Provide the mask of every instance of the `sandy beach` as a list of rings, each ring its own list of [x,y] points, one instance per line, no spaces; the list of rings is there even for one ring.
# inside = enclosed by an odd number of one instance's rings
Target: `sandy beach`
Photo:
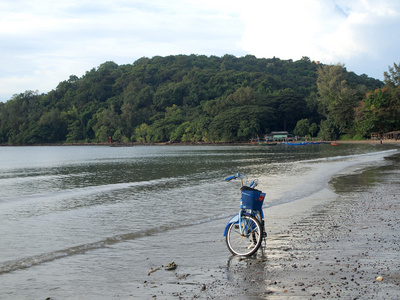
[[[393,155],[393,165],[364,171],[363,173],[333,178],[330,185],[335,192],[330,200],[314,206],[310,211],[307,207],[299,208],[299,214],[293,214],[293,206],[291,216],[281,216],[292,223],[280,232],[277,225],[270,230],[266,248],[255,256],[248,258],[231,257],[225,266],[193,262],[197,267],[195,273],[187,274],[183,267],[168,279],[163,278],[162,271],[149,275],[138,289],[139,298],[146,295],[148,299],[338,299],[400,299],[400,217],[398,213],[400,209],[400,197],[399,188],[400,180],[398,168],[400,155]],[[217,259],[224,254],[216,253]],[[222,243],[220,239],[212,242]],[[272,208],[270,214],[274,213]]]
[[[254,293],[255,298],[259,295],[263,295],[269,299],[309,299],[313,298],[376,299],[400,299],[400,270],[399,245],[400,219],[397,212],[400,207],[398,191],[388,183],[388,186],[378,186],[373,191],[366,193],[355,193],[350,196],[340,197],[330,205],[318,209],[310,216],[293,225],[287,232],[282,233],[281,242],[285,240],[286,248],[281,246],[282,251],[267,252],[268,262],[262,278],[255,278],[258,291]]]
[[[348,176],[336,180],[333,184],[338,195],[334,201],[316,208],[311,215],[294,224],[286,231],[271,236],[265,255],[265,259],[248,260],[236,266],[238,272],[246,274],[235,282],[229,284],[238,286],[232,298],[253,299],[322,299],[329,298],[360,299],[400,299],[400,219],[399,212],[400,206],[399,187],[400,179],[395,169],[389,170],[382,168],[377,173]],[[243,290],[243,279],[248,283]]]

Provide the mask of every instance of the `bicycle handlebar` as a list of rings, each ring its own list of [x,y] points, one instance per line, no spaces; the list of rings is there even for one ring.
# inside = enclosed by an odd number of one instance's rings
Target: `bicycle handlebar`
[[[230,176],[226,178],[225,177],[225,181],[229,181],[233,179],[240,178],[242,186],[247,185],[247,175],[242,174],[238,173],[236,175]],[[258,185],[258,181],[259,180],[255,179],[250,183],[249,187],[254,188]],[[246,178],[246,182],[244,185],[243,181],[243,178]]]
[[[254,179],[249,186],[252,188],[255,188],[258,184],[258,180],[256,179]]]

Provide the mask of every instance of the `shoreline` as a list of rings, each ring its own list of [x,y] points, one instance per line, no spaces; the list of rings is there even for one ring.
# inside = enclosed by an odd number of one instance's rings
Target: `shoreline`
[[[287,206],[273,207],[264,211],[266,217],[275,220],[267,226],[267,246],[251,257],[228,256],[224,239],[207,236],[208,242],[217,243],[209,248],[214,250],[208,258],[204,257],[197,261],[182,262],[175,279],[164,279],[162,273],[153,273],[138,284],[135,299],[248,299],[252,300],[265,299],[279,300],[288,299],[400,299],[400,218],[396,212],[400,211],[399,174],[400,154],[388,157],[394,164],[367,169],[360,173],[333,177],[329,185],[328,193],[323,193],[295,204],[289,202]],[[224,220],[208,225],[220,228]],[[214,227],[204,231],[206,232],[216,231]],[[194,254],[190,254],[194,258],[200,259]]]
[[[0,144],[0,147],[26,147],[30,146],[34,147],[45,146],[99,146],[122,147],[147,146],[193,146],[197,145],[201,146],[230,145],[249,145],[258,146],[260,145],[252,143],[246,142],[234,142],[230,143],[226,142],[208,142],[210,143],[202,142],[179,142],[173,143],[169,142],[153,143],[149,143],[127,142],[129,143],[115,142],[111,143],[107,142],[102,143],[60,143],[38,144],[15,144],[11,145],[7,144]],[[400,144],[400,140],[337,140],[333,141],[322,141],[321,144],[330,144],[332,143],[343,144]]]
[[[260,257],[245,259],[237,264],[233,273],[240,274],[237,280],[228,284],[234,287],[234,292],[221,297],[256,299],[320,299],[331,298],[360,299],[400,299],[400,249],[398,243],[400,239],[400,218],[397,213],[400,209],[399,184],[398,170],[392,171],[393,175],[386,175],[387,170],[383,168],[378,171],[368,171],[364,174],[358,174],[335,178],[332,184],[335,188],[336,199],[313,209],[311,214],[298,222],[294,222],[287,230],[273,235],[267,243],[264,259]],[[372,177],[377,181],[372,184],[364,181]],[[397,154],[396,162],[399,163],[400,158]]]

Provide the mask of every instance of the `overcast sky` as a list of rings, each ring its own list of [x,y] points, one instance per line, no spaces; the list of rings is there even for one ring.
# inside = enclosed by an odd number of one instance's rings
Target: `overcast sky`
[[[81,76],[91,69],[107,61],[113,61],[118,64],[130,64],[142,57],[164,56],[179,54],[217,55],[232,54],[239,57],[250,53],[258,57],[299,60],[303,55],[328,64],[344,63],[347,70],[383,80],[384,71],[395,62],[400,63],[400,0],[239,0],[70,0],[66,1],[44,0],[0,0],[0,101],[7,101],[14,95],[29,90],[47,93],[71,75]]]

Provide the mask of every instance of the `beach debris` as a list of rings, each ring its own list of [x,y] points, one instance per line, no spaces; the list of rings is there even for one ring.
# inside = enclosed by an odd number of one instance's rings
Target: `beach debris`
[[[148,272],[148,276],[151,276],[149,275],[153,273],[154,272],[155,272],[161,268],[162,267],[157,267],[152,269]]]
[[[178,280],[182,279],[186,279],[190,274],[187,273],[179,276],[177,276]]]
[[[171,271],[169,270],[174,270],[178,267],[177,266],[175,262],[171,262],[173,263],[169,263],[166,267],[165,265],[165,270]],[[150,269],[149,273],[148,271],[148,276],[149,276],[153,273],[162,268],[164,268],[164,265]],[[189,275],[188,273],[187,275]]]
[[[165,270],[174,270],[178,267],[177,266],[174,262],[170,263],[165,267]]]
[[[263,293],[267,295],[269,294],[273,294],[274,292],[270,290],[268,290]]]
[[[376,279],[376,281],[380,281],[379,282],[383,280],[383,277],[382,276],[378,276]]]

